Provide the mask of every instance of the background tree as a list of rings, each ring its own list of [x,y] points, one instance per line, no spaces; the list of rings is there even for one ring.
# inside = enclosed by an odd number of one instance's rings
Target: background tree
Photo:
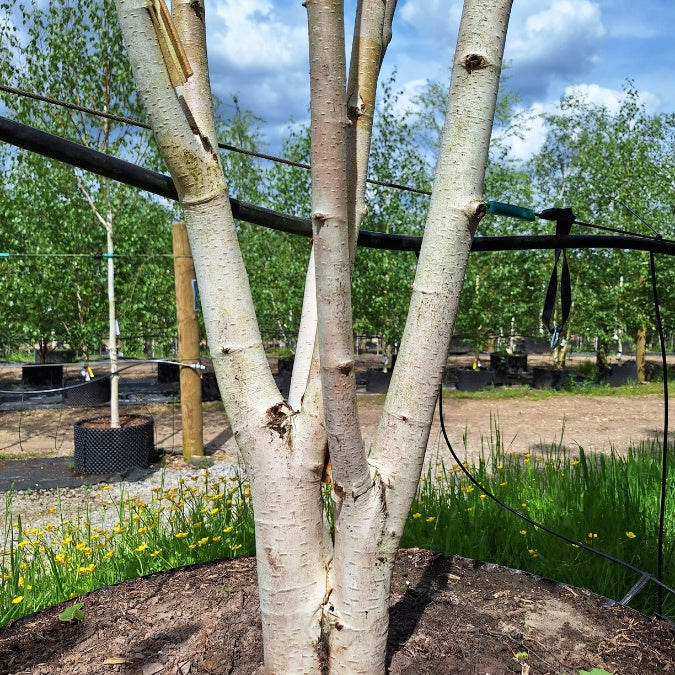
[[[580,221],[603,227],[650,235],[656,232],[670,239],[675,232],[666,196],[672,183],[672,161],[675,115],[648,115],[636,91],[629,82],[617,111],[613,113],[605,107],[591,104],[575,95],[566,96],[561,102],[559,111],[546,117],[548,132],[545,144],[531,162],[537,197],[542,205],[571,207]],[[624,335],[623,342],[637,344],[640,379],[644,376],[644,345],[651,337],[654,326],[648,254],[615,250],[570,252],[570,266],[575,280],[574,308],[568,328],[596,341],[599,368],[606,367],[608,351],[616,336]],[[672,326],[673,305],[668,294],[662,297],[664,319]],[[664,260],[661,278],[664,289],[672,275],[672,260]],[[597,229],[575,226],[575,233],[597,233]]]
[[[40,276],[27,279],[11,290],[17,304],[34,309],[24,320],[21,333],[28,338],[47,329],[88,356],[107,335],[112,377],[111,422],[118,425],[117,390],[117,327],[124,329],[123,316],[132,335],[137,332],[136,326],[149,326],[150,307],[156,313],[158,299],[168,306],[162,316],[172,316],[172,278],[162,272],[166,261],[150,272],[153,263],[146,257],[156,250],[170,251],[169,211],[157,201],[140,197],[134,191],[103,178],[44,160],[27,157],[17,151],[10,160],[10,175],[23,201],[14,221],[13,236],[22,251],[37,252],[32,243],[42,242],[41,252],[54,254],[40,259]],[[50,0],[47,4],[35,2],[3,7],[13,15],[14,22],[4,22],[0,31],[1,66],[5,82],[22,89],[48,95],[102,111],[143,118],[143,111],[134,91],[132,79],[123,48],[113,2]],[[102,151],[157,167],[159,159],[148,133],[139,133],[128,126],[58,106],[38,103],[26,97],[4,94],[4,103],[14,119]],[[106,255],[103,262],[87,262],[85,258],[62,258],[55,254]],[[21,196],[34,182],[38,200]],[[116,252],[126,256],[124,265],[114,265]],[[45,322],[44,313],[57,315]],[[101,267],[107,267],[102,286]],[[123,301],[119,304],[115,296],[115,288]],[[106,313],[101,311],[108,293]],[[134,300],[124,301],[127,292]],[[141,237],[139,226],[146,227]]]

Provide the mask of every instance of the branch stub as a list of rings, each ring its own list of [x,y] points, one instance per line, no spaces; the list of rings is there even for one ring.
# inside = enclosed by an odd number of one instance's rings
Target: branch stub
[[[476,70],[482,69],[488,67],[489,63],[487,59],[483,56],[479,54],[468,54],[464,59],[462,64],[469,74]]]

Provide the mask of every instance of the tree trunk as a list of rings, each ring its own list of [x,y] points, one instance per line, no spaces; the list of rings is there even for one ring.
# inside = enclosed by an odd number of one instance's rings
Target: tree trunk
[[[355,225],[363,212],[349,180],[346,128],[348,121],[341,0],[308,0],[312,134],[312,200],[321,381],[310,375],[304,394],[288,406],[275,385],[264,353],[219,160],[210,101],[202,0],[173,0],[172,7],[176,31],[189,63],[182,89],[173,89],[181,68],[166,64],[157,38],[163,31],[154,12],[158,4],[136,0],[116,0],[134,75],[159,147],[175,182],[190,237],[208,341],[225,408],[249,475],[255,519],[257,562],[266,673],[384,673],[385,667],[390,581],[394,557],[419,479],[472,237],[485,210],[481,193],[511,0],[466,0],[451,82],[451,97],[428,220],[407,325],[380,426],[369,456],[362,441],[356,406],[350,286]],[[326,439],[330,446],[334,486],[335,535],[332,542],[323,507],[321,484]],[[394,3],[386,2],[378,34],[386,36]],[[376,11],[381,0],[364,0],[358,7]],[[382,48],[367,51],[381,59]],[[350,100],[358,101],[357,91],[350,90]]]
[[[120,427],[119,408],[119,384],[117,338],[117,325],[114,274],[114,257],[112,217],[108,213],[106,228],[107,252],[107,278],[109,325],[109,350],[111,385],[110,412],[110,419],[111,427],[116,428]]]
[[[637,328],[636,343],[636,361],[638,382],[641,383],[645,382],[646,375],[645,371],[646,359],[646,326],[642,324]]]

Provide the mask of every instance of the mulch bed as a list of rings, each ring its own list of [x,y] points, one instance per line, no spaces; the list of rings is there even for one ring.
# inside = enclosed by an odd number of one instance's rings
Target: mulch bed
[[[396,675],[455,674],[575,674],[598,667],[614,675],[638,675],[675,673],[675,629],[669,622],[648,618],[632,610],[612,605],[592,593],[505,568],[409,548],[398,553],[392,584],[388,662],[389,672]],[[240,558],[161,573],[95,591],[81,598],[85,619],[65,624],[57,617],[72,601],[15,622],[0,630],[0,674],[24,675],[132,673],[145,675],[246,674],[262,672],[262,648],[254,558]]]

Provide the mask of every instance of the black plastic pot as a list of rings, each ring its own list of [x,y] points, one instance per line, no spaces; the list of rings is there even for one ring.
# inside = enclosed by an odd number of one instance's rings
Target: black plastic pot
[[[376,370],[369,370],[367,374],[366,390],[370,393],[386,393],[388,390],[392,375],[392,371],[385,372]]]
[[[66,380],[63,392],[63,400],[64,404],[70,407],[91,407],[104,404],[109,402],[111,395],[111,387],[110,378],[106,377],[100,377],[84,383],[80,384],[81,380],[74,380],[70,381]]]
[[[621,365],[616,365],[612,367],[607,377],[610,386],[615,387],[621,386],[626,384],[629,382],[637,383],[638,379],[638,375],[637,364],[634,362],[628,362]]]
[[[22,367],[22,385],[32,387],[49,387],[53,388],[62,386],[63,376],[63,365],[53,365],[35,365],[31,366],[27,365]]]
[[[532,387],[538,389],[562,389],[564,386],[571,371],[564,369],[559,370],[540,367],[534,367],[532,370]]]
[[[490,369],[499,373],[506,372],[507,366],[507,362],[508,354],[501,352],[494,352],[490,354]]]
[[[174,383],[179,382],[180,376],[180,366],[174,363],[157,362],[157,378],[159,383]]]
[[[201,386],[202,402],[221,400],[221,397],[216,377],[214,372],[206,372],[202,374]]]
[[[516,373],[519,372],[527,372],[527,354],[509,354],[506,358],[506,366],[508,371]]]
[[[468,370],[457,370],[456,389],[460,391],[475,392],[492,386],[495,380],[495,372],[491,370],[472,369]]]
[[[46,353],[46,364],[54,364],[73,363],[75,360],[76,354],[75,350],[69,349],[62,350],[51,350]],[[40,358],[40,354],[38,350],[34,350],[35,359],[35,363],[41,363]]]
[[[154,446],[154,425],[152,417],[137,415],[125,415],[120,417],[121,427],[111,429],[109,416],[96,417],[76,422],[74,426],[74,466],[76,473],[84,475],[97,475],[121,472],[133,467],[147,468],[156,458]]]

